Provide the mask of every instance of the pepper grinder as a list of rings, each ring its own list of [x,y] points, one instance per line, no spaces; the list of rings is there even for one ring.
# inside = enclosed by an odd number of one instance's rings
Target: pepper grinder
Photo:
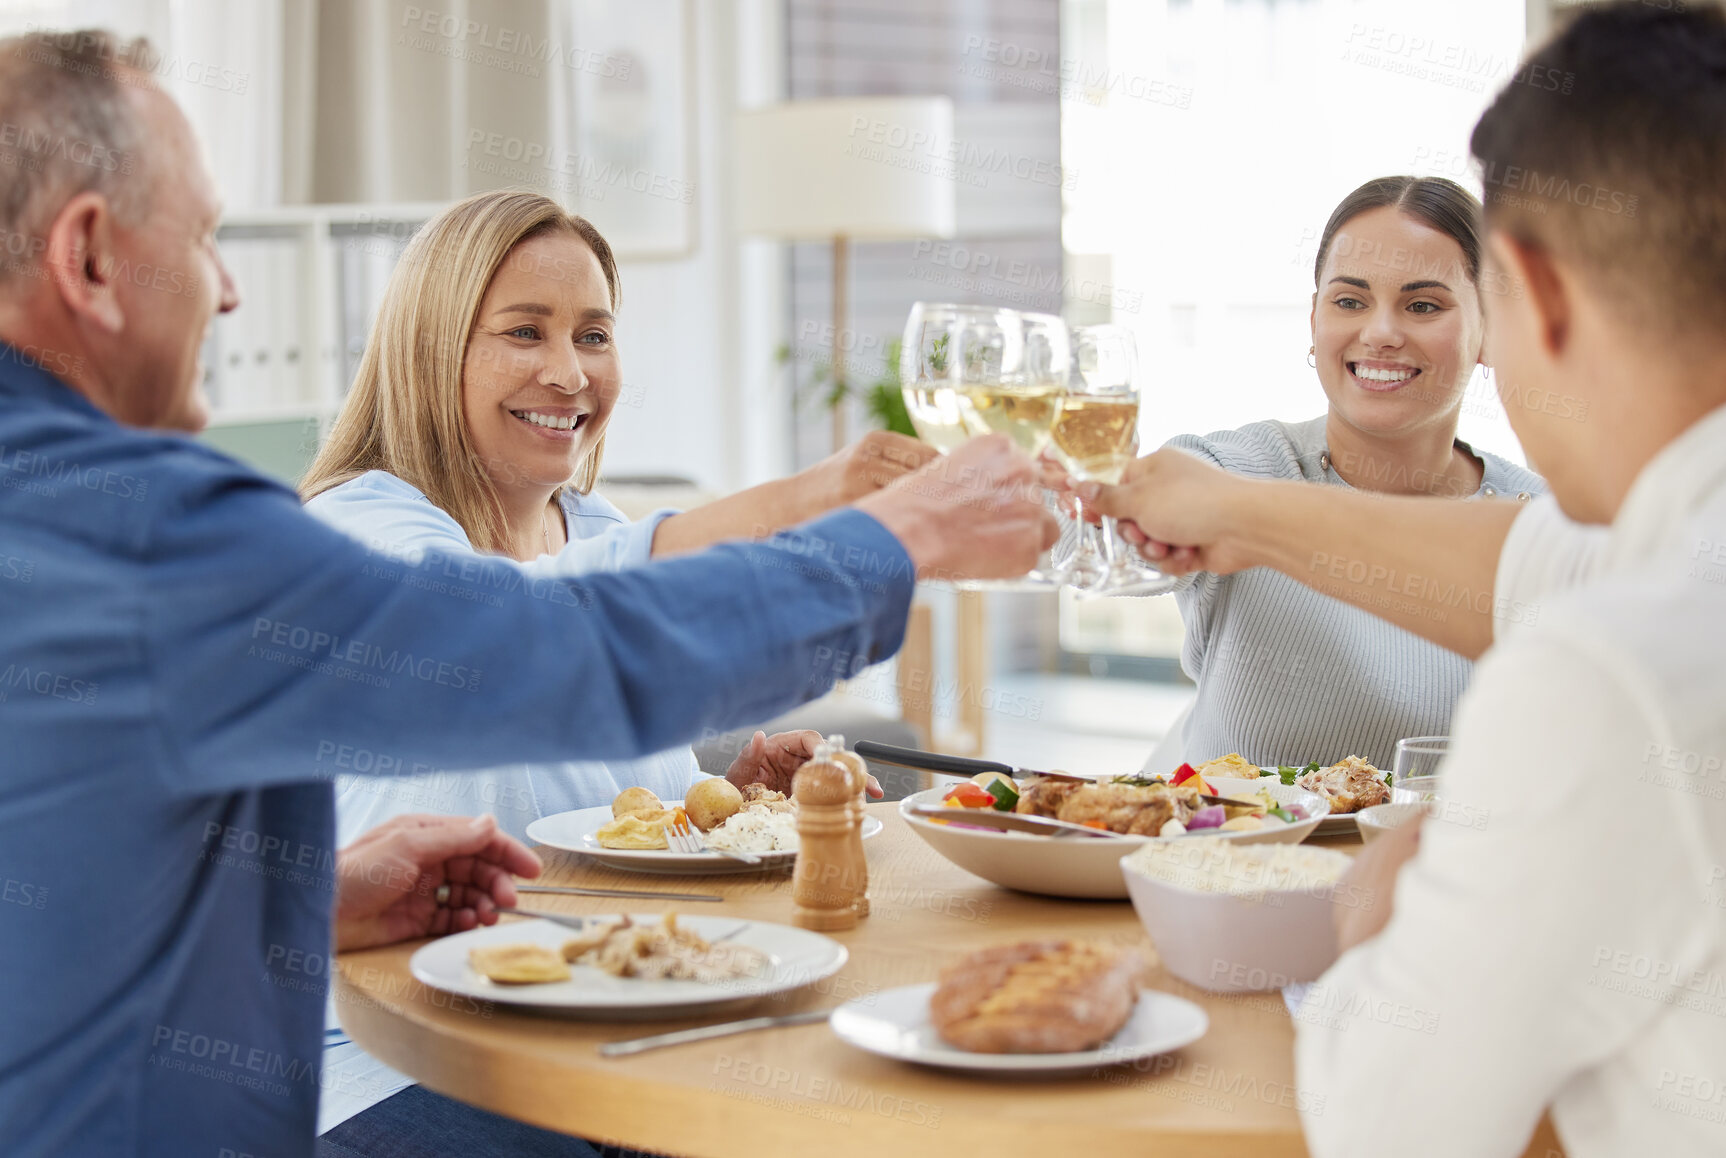
[[[851,806],[852,823],[848,843],[854,866],[856,889],[854,906],[860,919],[870,915],[870,902],[867,894],[868,874],[866,855],[862,838],[862,827],[864,822],[868,773],[866,762],[855,753],[845,749],[843,735],[836,734],[828,737],[827,743],[833,748],[835,760],[845,765],[851,772],[852,791]]]
[[[833,746],[824,741],[817,745],[814,757],[799,769],[793,778],[793,796],[798,806],[799,849],[794,870],[793,923],[800,927],[823,932],[853,929],[859,920],[854,902],[857,890],[857,876],[849,849],[852,820],[852,770],[834,758]]]

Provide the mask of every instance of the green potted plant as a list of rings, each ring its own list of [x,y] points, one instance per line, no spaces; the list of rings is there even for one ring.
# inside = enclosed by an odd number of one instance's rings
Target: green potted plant
[[[837,410],[848,398],[857,397],[876,426],[912,437],[918,437],[904,402],[898,375],[901,339],[895,338],[887,342],[880,372],[871,380],[859,383],[835,375],[831,358],[814,362],[806,379],[798,382],[795,397],[799,407],[817,403],[830,413]],[[793,362],[793,350],[788,344],[781,344],[776,353],[776,360],[782,365]]]

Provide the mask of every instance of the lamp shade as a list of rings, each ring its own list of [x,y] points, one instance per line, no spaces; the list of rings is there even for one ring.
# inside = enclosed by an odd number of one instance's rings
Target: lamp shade
[[[953,236],[956,220],[953,107],[947,97],[886,97],[796,101],[740,112],[736,121],[737,222],[741,234],[788,240],[818,240],[841,236],[863,240],[893,240]]]

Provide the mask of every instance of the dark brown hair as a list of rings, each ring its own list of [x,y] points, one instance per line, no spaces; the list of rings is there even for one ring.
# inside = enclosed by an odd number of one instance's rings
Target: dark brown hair
[[[1726,325],[1726,15],[1717,4],[1692,1],[1663,7],[1631,2],[1578,8],[1557,36],[1532,55],[1481,117],[1470,142],[1483,172],[1488,224],[1522,241],[1574,261],[1603,293],[1611,294],[1639,321],[1669,332],[1717,330]]]
[[[1344,224],[1365,212],[1382,207],[1392,207],[1451,237],[1462,250],[1466,271],[1470,281],[1478,282],[1481,256],[1481,204],[1467,189],[1443,177],[1390,176],[1369,180],[1346,196],[1332,213],[1321,236],[1314,268],[1315,288],[1318,283],[1335,235]]]

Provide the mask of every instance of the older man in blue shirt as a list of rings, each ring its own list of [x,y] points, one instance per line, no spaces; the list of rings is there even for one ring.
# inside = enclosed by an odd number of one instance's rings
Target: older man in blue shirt
[[[198,348],[213,312],[239,304],[213,243],[219,210],[189,125],[138,65],[137,47],[80,32],[0,41],[0,121],[22,127],[0,178],[0,228],[13,240],[0,289],[0,729],[0,978],[8,994],[0,1040],[0,1127],[6,1155],[306,1155],[312,1151],[324,995],[289,963],[328,954],[333,899],[339,949],[471,925],[514,897],[508,874],[534,872],[532,855],[488,827],[397,827],[337,865],[325,752],[363,750],[376,770],[642,755],[717,729],[756,721],[824,691],[836,676],[897,649],[917,570],[997,576],[1024,570],[1053,533],[1039,505],[1022,496],[1031,467],[998,440],[983,441],[849,508],[762,543],[736,543],[629,572],[524,589],[506,563],[474,562],[455,575],[372,560],[363,547],[303,515],[292,493],[175,433],[203,425]],[[453,883],[453,904],[436,906],[428,885]]]

